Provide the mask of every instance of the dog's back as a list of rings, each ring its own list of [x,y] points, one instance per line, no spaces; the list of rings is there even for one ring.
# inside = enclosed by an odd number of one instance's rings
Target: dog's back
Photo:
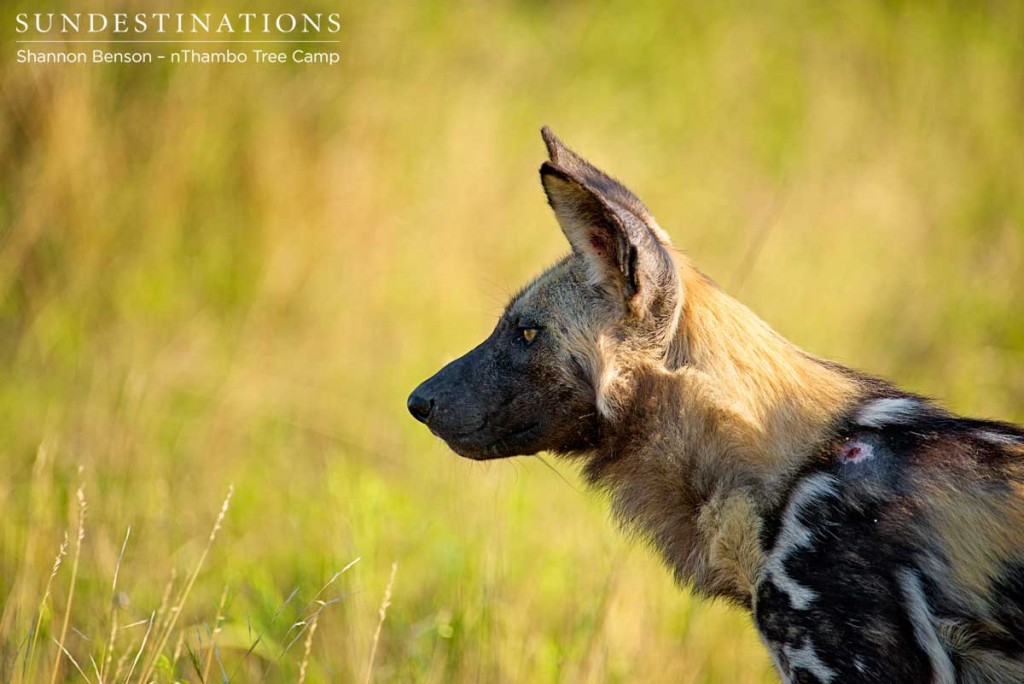
[[[858,407],[821,455],[794,482],[785,505],[766,524],[766,561],[754,604],[756,623],[781,672],[794,681],[904,681],[965,682],[1024,681],[1024,431],[1013,425],[959,418],[908,394],[868,400]]]

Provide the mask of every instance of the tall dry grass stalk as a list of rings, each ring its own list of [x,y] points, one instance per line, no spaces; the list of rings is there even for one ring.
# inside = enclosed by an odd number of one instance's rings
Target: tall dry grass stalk
[[[151,613],[147,627],[135,656],[129,669],[125,677],[125,684],[129,683],[140,658],[144,652],[155,621],[155,613]],[[147,681],[145,677],[140,677],[140,681],[145,682]]]
[[[66,556],[69,543],[68,533],[65,531],[63,540],[54,561],[51,572],[47,580],[43,594],[37,609],[37,617],[33,628],[29,646],[24,658],[24,666],[21,671],[23,676],[18,681],[34,681],[36,662],[34,657],[39,633],[41,629],[46,607],[50,597],[53,582]]]
[[[58,650],[58,654],[62,654],[69,660],[76,670],[83,678],[87,683],[91,684],[88,676],[81,667],[77,661],[62,643],[57,641],[56,639],[52,639],[57,646]]]
[[[85,535],[85,521],[87,509],[87,504],[83,490],[80,485],[75,494],[78,504],[78,534],[72,564],[68,595],[59,638],[57,642],[58,650],[55,656],[50,682],[54,684],[58,681],[62,653],[66,653],[65,642],[69,625],[74,596],[83,540]]]
[[[146,659],[140,678],[140,682],[148,682],[152,675],[160,654],[163,650],[179,618],[186,601],[211,549],[228,511],[231,499],[234,493],[233,483],[229,488],[204,548],[178,599],[170,611],[167,624],[163,629]]]
[[[216,636],[220,633],[229,586],[225,585],[221,595],[212,629],[210,631],[210,644],[208,649],[201,680],[207,682],[215,653]]]
[[[101,655],[101,662],[97,674],[98,684],[104,684],[104,676],[113,659],[113,652],[118,629],[118,599],[117,588],[120,569],[131,533],[131,526],[128,526],[115,566],[112,580],[110,600],[111,604],[110,613],[110,627],[108,639]]]
[[[303,656],[300,665],[298,680],[298,684],[303,684],[305,680],[312,647],[313,638],[317,628],[318,623],[319,613],[315,613],[310,620],[304,645]]]
[[[172,671],[175,671],[178,661],[179,661],[184,648],[186,637],[184,630],[180,631],[173,650],[170,666]]]
[[[363,684],[370,684],[372,677],[374,663],[383,625],[387,614],[387,610],[391,603],[392,592],[397,570],[397,562],[393,562],[389,580],[385,590],[381,605],[379,609],[379,619],[372,643]]]
[[[176,567],[172,567],[170,575],[166,584],[157,609],[154,614],[155,623],[158,633],[162,632],[163,628],[168,624],[171,618],[171,599],[178,576],[178,571]]]

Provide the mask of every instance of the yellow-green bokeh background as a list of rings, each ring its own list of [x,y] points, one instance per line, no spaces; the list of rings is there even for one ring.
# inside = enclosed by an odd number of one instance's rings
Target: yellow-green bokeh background
[[[566,249],[537,183],[542,123],[637,191],[683,250],[784,334],[817,354],[882,374],[972,414],[1024,421],[1024,7],[1017,3],[691,3],[626,1],[249,3],[96,2],[76,11],[340,11],[340,66],[27,66],[14,63],[13,13],[72,9],[22,0],[4,10],[0,60],[0,521],[1,680],[15,677],[63,532],[78,523],[73,491],[81,484],[89,506],[66,646],[89,674],[109,630],[111,580],[127,526],[133,529],[119,576],[121,624],[148,619],[175,570],[177,588],[196,564],[229,484],[235,498],[178,623],[201,662],[225,588],[225,624],[216,641],[229,675],[256,634],[266,634],[234,681],[295,681],[304,643],[277,658],[302,610],[336,569],[362,558],[320,598],[341,598],[320,613],[306,681],[362,681],[392,563],[398,570],[372,676],[379,682],[767,682],[775,679],[746,616],[679,592],[648,552],[625,541],[571,469],[547,457],[479,465],[459,460],[405,414],[404,397],[416,383],[487,334],[508,294]],[[40,681],[48,681],[71,582],[67,559],[44,606],[36,659]],[[145,625],[124,630],[115,644],[118,657],[136,647]],[[187,654],[177,661],[176,678],[199,681]],[[66,659],[60,677],[80,680]]]

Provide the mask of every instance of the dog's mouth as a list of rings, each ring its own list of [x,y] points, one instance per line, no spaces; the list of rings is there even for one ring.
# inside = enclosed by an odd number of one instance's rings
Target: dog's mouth
[[[438,434],[452,450],[463,457],[479,461],[492,460],[535,453],[541,449],[530,447],[540,428],[540,422],[536,421],[523,427],[511,429],[497,436],[493,427],[486,425],[462,435],[448,436]]]

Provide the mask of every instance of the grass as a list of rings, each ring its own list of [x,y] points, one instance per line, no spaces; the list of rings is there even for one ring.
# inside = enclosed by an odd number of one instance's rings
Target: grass
[[[1024,421],[1024,166],[1022,10],[1015,3],[845,3],[840,5],[632,2],[351,3],[343,8],[311,0],[303,10],[342,11],[341,66],[31,66],[14,64],[10,34],[0,38],[0,457],[0,681],[291,681],[774,682],[748,618],[724,605],[697,601],[675,587],[657,561],[608,525],[604,502],[585,492],[572,469],[550,458],[477,465],[459,460],[405,415],[404,396],[418,381],[486,335],[508,294],[566,249],[537,184],[541,123],[634,187],[682,249],[783,333],[815,353],[885,375],[967,413]],[[249,8],[227,0],[216,11]],[[20,0],[13,11],[40,11]],[[211,9],[186,1],[181,11]]]

